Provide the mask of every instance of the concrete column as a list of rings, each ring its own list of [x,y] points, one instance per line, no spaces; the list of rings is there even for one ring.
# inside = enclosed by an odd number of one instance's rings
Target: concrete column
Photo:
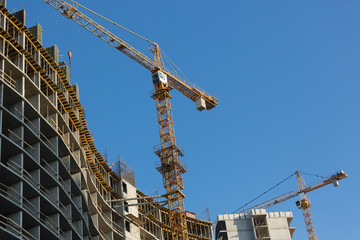
[[[6,60],[2,59],[0,61],[0,77],[3,81],[4,78],[5,66],[5,61]],[[3,84],[1,84],[0,100],[1,106],[3,103],[3,96],[4,92],[3,88],[4,88]],[[4,45],[2,41],[4,40],[2,39],[1,38],[0,45],[0,50],[2,54],[3,52]]]
[[[78,195],[76,196],[72,195],[72,199],[78,209],[82,209],[82,204],[81,199],[82,201],[82,195]]]
[[[40,110],[40,94],[36,94],[34,95],[27,98],[27,99],[29,102],[36,110],[37,111],[39,112]]]
[[[48,160],[44,160],[44,161],[48,162],[46,163],[48,164],[45,163],[43,167],[44,167],[46,171],[50,173],[58,182],[59,178],[59,165],[58,161],[55,161],[49,162],[46,161]]]
[[[34,214],[36,218],[40,218],[40,210],[39,212],[40,206],[40,198],[41,197],[37,196],[36,197],[29,199],[26,201],[24,201],[24,206],[26,206],[26,208],[30,209],[30,212]]]
[[[0,53],[3,54],[4,54],[4,41],[5,43],[4,38],[1,37],[0,40]]]
[[[58,114],[56,113],[54,113],[50,115],[49,114],[47,120],[54,129],[56,130],[58,123]]]
[[[33,144],[30,148],[29,146],[25,146],[25,149],[28,154],[33,158],[35,162],[40,163],[40,143],[37,143]]]
[[[24,182],[20,181],[18,182],[17,182],[8,186],[8,193],[12,198],[16,198],[16,201],[19,202],[19,206],[21,207],[23,201],[22,197],[23,189],[23,183]],[[17,221],[17,223],[21,225],[20,220]]]
[[[38,183],[37,186],[34,187],[40,188],[40,169],[38,169],[40,168],[36,169],[32,171],[29,172],[29,173],[34,180]],[[40,206],[41,205],[37,206],[40,207]]]
[[[9,102],[7,104],[11,105],[8,110],[14,114],[20,121],[23,121],[24,111],[24,103],[21,101],[14,104]]]
[[[81,182],[82,178],[81,180],[81,172],[76,173],[72,174],[72,177],[74,181],[79,188],[80,190],[81,188],[81,184],[82,186]]]
[[[53,94],[48,95],[48,98],[51,103],[56,107],[57,107],[57,100],[56,102],[57,98],[57,93],[55,92],[51,93]]]
[[[41,84],[40,86],[41,80],[40,82],[41,77],[40,79],[40,73],[35,73],[34,76],[34,82],[36,86],[40,89],[40,88]]]
[[[56,108],[58,107],[58,103],[57,98],[58,100],[58,96],[57,92],[54,92],[53,96],[54,94],[54,99],[53,103]],[[59,80],[57,74],[56,74],[57,72],[55,71],[55,75],[54,80],[55,84],[57,84]]]
[[[98,221],[99,216],[97,212],[96,214],[92,214],[91,217],[94,225],[97,230],[99,227],[99,219]]]
[[[64,141],[67,147],[70,148],[70,132],[66,132],[65,134],[64,132]]]
[[[71,205],[70,203],[66,205],[60,204],[60,210],[66,218],[70,220],[72,215],[71,212],[72,210]],[[61,201],[61,200],[62,199],[58,200]]]
[[[24,48],[26,47],[24,47],[25,45],[25,32],[21,33],[20,33],[18,41],[20,45]],[[23,66],[26,66],[24,65],[25,61],[24,59]],[[25,17],[24,16],[24,21],[25,21]],[[25,26],[25,22],[23,23]]]
[[[3,102],[4,90],[4,85],[0,83],[0,105],[3,106]],[[4,74],[0,73],[0,77],[3,77],[3,75]],[[0,61],[0,67],[2,62],[3,64],[3,61]]]
[[[14,79],[16,81],[15,86],[15,88],[20,95],[24,97],[25,95],[25,77],[21,76],[23,77],[21,77]],[[10,77],[12,77],[11,74]]]
[[[105,232],[105,236],[109,239],[113,239],[113,233],[114,232],[110,231],[106,233]]]
[[[100,240],[101,239],[99,235],[95,236],[93,236],[92,239],[95,240]]]
[[[27,124],[27,125],[33,132],[39,139],[41,135],[40,132],[40,118],[36,118],[31,120],[31,119],[28,118],[30,122],[25,123]]]
[[[49,146],[50,150],[51,148],[52,150],[55,154],[56,155],[58,155],[58,150],[59,152],[58,145],[58,137],[56,136],[47,140],[49,140],[49,142],[46,141],[45,143]]]
[[[73,221],[74,226],[75,224],[76,229],[80,236],[84,235],[83,234],[83,223],[81,219]]]
[[[164,233],[162,228],[159,228],[159,232],[158,237],[159,235],[160,240],[163,240],[164,239],[163,235],[164,237]],[[159,212],[158,213],[158,218],[161,223],[162,221],[162,217],[161,210],[159,209],[155,211]]]
[[[65,186],[65,190],[68,195],[71,194],[71,179],[66,179],[65,181],[64,179]]]
[[[14,155],[10,157],[9,157],[8,161],[8,165],[12,167],[10,168],[22,174],[23,172],[23,153],[19,153],[19,154]]]
[[[3,116],[3,112],[0,108],[0,133],[2,130],[2,126]],[[1,159],[1,154],[0,156],[0,161]],[[1,145],[0,143],[0,147],[1,149]]]
[[[60,229],[60,217],[59,213],[56,213],[48,216],[50,220],[50,224],[51,224],[53,228],[55,228],[57,234],[59,235]]]
[[[40,239],[40,226],[38,225],[33,227],[32,227],[26,230],[29,232],[29,233],[35,237],[35,239]]]
[[[62,232],[61,235],[62,239],[72,240],[72,230],[67,230],[69,231]]]
[[[18,64],[17,65],[20,70],[24,73],[25,71],[25,59],[24,55],[20,54],[19,54],[17,63],[18,61]],[[25,40],[20,38],[22,38],[21,35],[20,35],[18,39],[14,39],[19,42],[20,45],[23,43],[21,42]],[[24,43],[23,44],[24,46]]]
[[[10,140],[11,140],[21,148],[25,147],[24,146],[24,141],[23,143],[24,135],[24,130],[23,126],[18,127],[13,129],[7,129],[4,131],[8,131],[8,136]]]
[[[76,163],[78,164],[78,166],[82,167],[80,161],[81,154],[81,150],[75,150],[77,151],[73,151],[72,154]]]
[[[11,214],[7,214],[9,215],[7,217],[13,220],[17,224],[21,227],[22,227],[23,213],[20,211],[18,211]]]
[[[59,188],[60,187],[57,186],[47,189],[49,193],[50,197],[49,195],[50,199],[49,200],[55,205],[58,207],[59,207]]]
[[[0,21],[0,27],[4,29],[5,29],[5,21],[6,19],[4,15],[0,15],[1,16]],[[6,0],[0,0],[0,4],[2,4],[5,8],[6,6]]]
[[[71,157],[72,156],[68,155],[61,158],[61,159],[64,165],[69,172],[70,172],[70,165],[71,167],[70,162]]]

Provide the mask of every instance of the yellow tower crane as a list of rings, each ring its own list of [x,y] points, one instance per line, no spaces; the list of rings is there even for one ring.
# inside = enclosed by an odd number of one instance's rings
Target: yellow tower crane
[[[236,213],[242,214],[240,213],[245,214],[250,212],[255,209],[265,209],[292,198],[299,196],[300,200],[296,202],[297,208],[302,209],[308,236],[310,240],[317,240],[314,226],[310,209],[310,201],[306,194],[312,191],[325,186],[332,183],[335,187],[339,186],[338,181],[349,176],[345,172],[341,170],[341,171],[317,184],[307,187],[306,186],[303,178],[299,171],[296,171],[297,180],[298,186],[298,192],[292,191],[267,201],[241,211]]]
[[[172,239],[176,240],[179,239],[184,240],[188,239],[188,234],[184,204],[183,200],[185,196],[182,192],[184,187],[182,174],[187,172],[180,159],[184,154],[177,144],[175,138],[174,127],[172,115],[170,89],[175,88],[196,103],[196,108],[201,111],[205,109],[209,110],[218,105],[218,98],[208,94],[194,84],[174,73],[165,67],[160,48],[157,44],[146,39],[130,31],[128,31],[147,41],[151,44],[150,50],[153,54],[153,60],[150,60],[147,56],[130,45],[91,19],[80,11],[79,8],[85,9],[107,20],[120,27],[119,25],[105,18],[74,1],[68,3],[62,0],[43,0],[61,13],[65,17],[74,21],[89,31],[149,70],[152,74],[152,79],[155,90],[152,96],[156,101],[157,112],[161,145],[154,147],[155,154],[161,159],[156,165],[156,169],[162,174],[163,180],[163,184],[168,194],[167,199],[170,212],[170,223],[172,230]]]

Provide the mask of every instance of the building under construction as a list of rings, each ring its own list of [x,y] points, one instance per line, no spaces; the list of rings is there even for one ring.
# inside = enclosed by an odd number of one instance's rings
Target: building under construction
[[[0,130],[0,150],[1,154],[0,171],[0,239],[25,239],[29,240],[40,239],[108,239],[141,239],[145,240],[160,239],[173,239],[169,217],[171,211],[152,198],[136,189],[134,174],[120,161],[111,169],[107,162],[95,147],[93,139],[88,129],[83,106],[79,103],[78,86],[70,84],[69,69],[64,62],[59,62],[59,52],[56,46],[46,48],[42,46],[42,30],[39,24],[30,28],[25,27],[25,10],[12,14],[6,8],[6,0],[0,0]],[[191,214],[186,214],[186,220],[188,239],[212,239],[212,222],[197,219]]]
[[[249,213],[243,214],[226,214],[218,215],[217,218],[215,232],[215,240],[226,240],[230,239],[243,240],[291,240],[296,227],[290,225],[294,215],[290,211],[284,212],[268,212],[264,209],[252,209]]]

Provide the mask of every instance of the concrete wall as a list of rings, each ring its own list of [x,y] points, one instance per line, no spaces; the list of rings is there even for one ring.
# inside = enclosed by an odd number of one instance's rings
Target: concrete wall
[[[126,230],[125,229],[125,236],[127,240],[135,240],[140,239],[140,229],[138,225],[133,223],[130,218],[126,218],[125,223],[126,224],[130,224],[130,232]],[[135,186],[132,185],[123,179],[123,183],[126,184],[127,192],[123,192],[124,198],[136,198],[137,196],[136,190]],[[131,214],[135,216],[135,217],[139,217],[138,211],[138,207],[136,206],[130,206],[127,211],[124,210],[124,215]],[[127,203],[130,205],[132,204],[136,204],[138,200],[129,200]],[[125,228],[126,229],[126,225]]]
[[[292,218],[292,213],[290,217],[289,214],[285,215],[284,213],[280,212],[279,215],[270,217],[268,213],[267,221],[269,232],[271,239],[275,239],[282,240],[292,239],[290,234],[289,227],[288,218]]]
[[[252,223],[250,218],[246,219],[235,219],[232,221],[226,221],[226,227],[229,239],[240,239],[255,240],[253,230]]]
[[[272,212],[268,213],[265,209],[257,209],[247,214],[228,214],[218,215],[216,223],[215,239],[219,239],[222,235],[222,239],[243,240],[252,240],[261,239],[261,235],[265,235],[269,237],[265,239],[276,240],[292,240],[292,234],[295,228],[291,227],[290,224],[293,217],[292,212]]]

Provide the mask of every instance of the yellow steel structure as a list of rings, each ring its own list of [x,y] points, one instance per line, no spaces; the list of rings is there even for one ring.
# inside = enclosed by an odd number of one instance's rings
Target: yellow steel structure
[[[254,209],[265,209],[282,202],[300,195],[300,201],[297,202],[297,206],[302,209],[305,222],[309,239],[310,240],[317,240],[310,210],[310,201],[306,195],[306,193],[310,192],[317,189],[332,183],[336,186],[338,185],[337,181],[348,177],[348,175],[342,171],[339,172],[327,179],[323,181],[318,184],[307,187],[306,188],[304,180],[299,171],[296,171],[297,180],[298,186],[298,192],[292,191],[252,207],[239,212],[237,213],[248,213]]]
[[[175,73],[171,73],[170,70],[165,67],[158,44],[145,39],[147,41],[151,43],[150,51],[155,55],[152,61],[147,56],[130,45],[79,11],[79,6],[85,8],[79,4],[71,0],[71,4],[61,0],[42,0],[46,3],[50,5],[57,10],[64,16],[74,21],[86,29],[126,55],[147,69],[153,74],[160,74],[165,75],[167,79],[164,81],[153,81],[155,91],[152,96],[156,101],[157,112],[161,144],[154,148],[156,155],[160,158],[160,162],[156,164],[156,168],[163,175],[163,183],[167,193],[168,206],[170,211],[170,222],[172,230],[172,240],[184,240],[188,239],[188,235],[184,205],[183,182],[182,174],[187,171],[182,164],[180,159],[184,154],[176,144],[172,114],[171,103],[171,97],[169,93],[170,88],[175,88],[187,97],[195,102],[201,100],[205,104],[205,109],[210,110],[218,104],[218,100],[215,96],[211,96],[194,84],[179,76]]]
[[[298,170],[296,173],[297,176],[298,190],[301,194],[300,196],[300,200],[298,203],[298,207],[302,209],[306,227],[309,239],[310,240],[317,240],[317,239],[314,226],[310,209],[310,201],[307,196],[305,192],[303,192],[305,188],[305,183],[303,178],[299,172]]]

